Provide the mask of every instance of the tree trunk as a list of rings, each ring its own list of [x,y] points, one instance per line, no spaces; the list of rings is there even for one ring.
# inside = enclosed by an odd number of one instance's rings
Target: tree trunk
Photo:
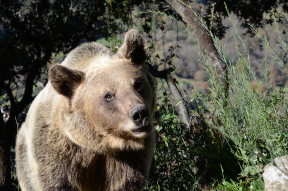
[[[5,129],[5,125],[2,116],[0,116],[0,191],[9,191],[11,187],[11,178],[10,159],[10,151],[8,142]]]
[[[17,132],[17,124],[15,118],[15,114],[13,108],[11,107],[10,111],[10,115],[8,121],[6,123],[6,129],[5,133],[6,133],[8,139],[7,142],[12,148],[15,148]]]
[[[229,86],[228,79],[228,74],[226,69],[226,65],[221,59],[216,48],[215,47],[213,40],[204,26],[202,26],[201,22],[197,16],[196,16],[194,11],[191,7],[187,0],[182,0],[182,3],[178,0],[166,0],[166,1],[182,18],[184,22],[185,22],[193,28],[195,32],[197,39],[202,51],[203,51],[206,56],[206,62],[212,65],[210,65],[216,72],[215,74],[218,80],[219,79],[221,83],[222,81],[224,92],[225,90],[226,99],[228,96],[228,90]]]

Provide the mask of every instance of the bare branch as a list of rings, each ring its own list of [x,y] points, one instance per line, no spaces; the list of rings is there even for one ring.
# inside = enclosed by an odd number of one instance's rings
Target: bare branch
[[[186,124],[188,129],[190,129],[189,117],[187,109],[185,105],[185,101],[180,91],[174,81],[174,80],[171,75],[169,71],[166,72],[166,77],[165,79],[169,87],[174,98],[178,101],[179,101],[178,105],[179,107],[180,113],[182,117],[183,122]]]
[[[168,70],[158,71],[157,70],[153,68],[153,66],[148,63],[146,63],[149,69],[149,71],[154,77],[164,79],[168,85],[175,100],[179,101],[178,105],[180,113],[182,117],[182,121],[186,124],[188,129],[190,129],[191,124],[190,123],[188,112],[188,111],[185,105],[186,102],[183,97],[180,90],[179,90],[172,77],[169,71]]]

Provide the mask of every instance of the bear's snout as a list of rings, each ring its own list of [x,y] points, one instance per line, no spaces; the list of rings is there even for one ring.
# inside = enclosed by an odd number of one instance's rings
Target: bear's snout
[[[149,111],[147,107],[143,104],[141,104],[134,106],[130,111],[130,117],[135,124],[137,125],[139,130],[144,127],[148,125],[149,123]]]

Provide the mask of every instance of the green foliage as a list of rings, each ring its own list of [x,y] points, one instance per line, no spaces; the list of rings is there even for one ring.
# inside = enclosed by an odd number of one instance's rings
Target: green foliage
[[[249,59],[249,52],[243,44],[245,52],[244,54],[239,51],[236,43],[236,48],[238,52],[238,60],[236,65],[232,65],[227,52],[222,44],[211,34],[218,50],[222,56],[222,60],[226,62],[229,75],[230,90],[229,93],[229,99],[225,99],[225,93],[222,89],[222,83],[216,77],[209,63],[207,63],[203,54],[202,60],[205,64],[205,69],[209,72],[211,88],[212,93],[210,98],[204,101],[206,107],[213,115],[213,120],[207,121],[212,127],[218,130],[224,135],[226,139],[230,139],[235,145],[230,150],[238,160],[238,164],[241,168],[239,180],[245,181],[245,188],[252,190],[264,190],[264,183],[262,179],[262,175],[264,166],[276,157],[287,155],[288,151],[287,143],[288,139],[287,118],[288,110],[286,93],[283,88],[270,85],[266,79],[266,85],[267,89],[263,91],[263,82],[259,81],[251,67],[252,63]],[[280,65],[283,61],[274,50],[274,48],[270,47],[275,58],[277,58]],[[250,83],[251,78],[257,82],[257,88],[253,89]],[[226,184],[222,183],[227,189],[236,184],[226,182]],[[242,40],[234,25],[236,34],[235,38]],[[266,74],[265,76],[268,77],[267,62],[264,70]],[[287,52],[287,46],[282,49]],[[214,123],[219,120],[222,123]],[[270,44],[263,42],[268,46]],[[286,46],[284,42],[281,45]],[[257,37],[260,34],[256,33]]]
[[[157,111],[155,115],[155,124],[154,124],[157,129],[157,143],[156,145],[153,166],[151,170],[151,177],[147,186],[146,185],[146,190],[186,190],[194,186],[194,185],[197,180],[191,182],[190,180],[195,178],[192,171],[194,162],[192,157],[193,151],[191,151],[191,137],[189,132],[185,125],[181,124],[178,120],[177,114],[175,112],[171,104],[169,104],[168,97],[164,91],[164,95],[161,100],[165,104],[158,105]]]
[[[170,93],[165,91],[158,95],[159,103],[155,119],[155,125],[157,129],[157,142],[151,175],[146,190],[200,190],[207,187],[213,190],[264,190],[264,184],[262,176],[264,166],[271,162],[274,158],[288,154],[288,138],[287,117],[288,111],[287,88],[279,87],[269,84],[269,66],[273,63],[268,63],[264,57],[265,64],[264,70],[265,81],[259,80],[251,66],[252,62],[249,58],[249,51],[240,36],[235,25],[231,19],[235,30],[235,44],[238,56],[236,63],[231,61],[229,54],[225,47],[213,34],[206,25],[202,23],[213,38],[216,47],[222,59],[227,65],[230,88],[228,98],[226,98],[222,83],[215,75],[214,70],[207,61],[206,55],[202,53],[201,62],[205,64],[205,68],[209,75],[210,88],[211,94],[204,96],[194,94],[190,100],[194,100],[197,105],[196,110],[191,110],[192,118],[196,118],[199,122],[192,131],[187,129],[179,120],[179,115],[171,103]],[[283,37],[279,37],[283,52],[279,54],[268,42],[266,37],[261,37],[257,31],[253,28],[254,33],[263,40],[263,44],[269,47],[276,61],[285,70],[285,60],[287,56],[287,47]],[[240,52],[238,41],[242,42],[245,52]],[[256,89],[250,83],[252,79],[257,83]]]
[[[249,29],[246,31],[250,35],[255,35],[252,25],[258,28],[264,28],[264,26],[268,24],[272,25],[274,20],[273,21],[273,17],[276,18],[279,23],[286,23],[287,16],[288,8],[288,4],[286,0],[276,0],[262,1],[260,2],[256,1],[236,0],[238,1],[232,0],[219,1],[211,0],[205,0],[206,5],[205,8],[207,9],[207,13],[204,17],[205,20],[209,20],[209,15],[214,8],[216,15],[213,22],[212,33],[216,35],[216,36],[220,38],[224,37],[225,33],[228,28],[223,24],[223,18],[227,17],[231,13],[235,13],[241,22],[241,27]],[[227,10],[223,5],[225,2],[229,8],[229,12],[227,14]],[[275,7],[279,7],[279,9],[274,9]],[[208,21],[208,27],[211,27]],[[263,16],[267,14],[267,17]],[[215,5],[212,4],[215,3]]]
[[[236,166],[237,160],[230,151],[230,146],[233,142],[224,140],[222,135],[209,127],[205,121],[207,116],[203,115],[199,116],[195,116],[199,123],[194,129],[189,130],[179,119],[179,115],[175,109],[171,104],[171,97],[169,92],[165,91],[157,95],[159,102],[155,116],[154,124],[157,130],[157,140],[154,157],[153,165],[151,169],[150,178],[145,189],[150,190],[201,190],[203,186],[211,184],[214,179],[221,181],[221,165],[229,177],[235,179],[240,172],[240,168]],[[200,104],[196,111],[199,113],[205,113],[205,112]]]

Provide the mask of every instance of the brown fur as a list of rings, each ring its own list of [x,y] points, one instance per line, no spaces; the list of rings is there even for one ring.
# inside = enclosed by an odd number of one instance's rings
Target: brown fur
[[[155,137],[153,123],[153,116],[155,109],[155,86],[154,79],[147,70],[145,65],[146,53],[144,41],[136,30],[130,30],[126,35],[125,42],[114,57],[108,48],[96,43],[91,43],[78,47],[70,53],[61,65],[53,66],[49,72],[49,83],[39,94],[31,105],[25,122],[18,133],[16,151],[17,174],[22,191],[56,191],[83,190],[87,191],[118,190],[139,190],[145,185],[153,155]],[[130,114],[134,107],[145,106],[149,111],[147,126],[139,133],[133,133],[138,127],[131,119]]]

